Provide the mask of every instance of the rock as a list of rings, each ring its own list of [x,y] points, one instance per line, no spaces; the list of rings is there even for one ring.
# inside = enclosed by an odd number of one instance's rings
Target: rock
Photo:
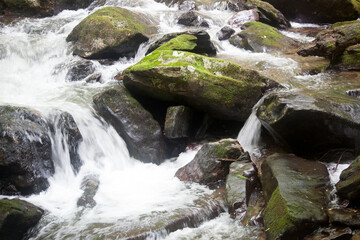
[[[78,199],[77,204],[78,207],[92,208],[96,206],[96,202],[94,198],[97,192],[100,182],[98,178],[99,177],[94,175],[90,175],[83,178],[81,185],[81,190],[83,190],[84,191],[81,197]]]
[[[86,78],[95,72],[95,68],[93,63],[90,61],[78,61],[69,69],[66,75],[66,80],[69,81],[78,81],[82,80]]]
[[[97,74],[93,74],[86,78],[85,80],[88,84],[89,83],[101,82],[101,77],[102,77],[101,73],[95,73]]]
[[[179,6],[179,10],[184,11],[191,11],[196,9],[196,6],[194,1],[186,1],[182,2]]]
[[[345,50],[349,47],[360,43],[359,33],[360,31],[360,20],[345,22],[336,23],[329,29],[322,31],[317,35],[315,40],[310,44],[302,48],[297,53],[302,56],[307,56],[312,55],[319,56],[323,56],[331,60],[332,64],[339,62],[339,60],[344,53]],[[348,56],[345,56],[345,61]],[[351,50],[356,51],[356,46],[355,49]],[[352,56],[350,59],[354,58]]]
[[[37,224],[43,214],[43,210],[39,208],[34,205],[22,200],[16,199],[0,199],[0,238],[3,240],[21,240],[26,232]]]
[[[189,11],[187,12],[182,14],[178,19],[177,23],[182,25],[189,26],[205,27],[209,27],[208,23],[204,20],[204,18],[195,12],[193,11]]]
[[[235,34],[235,30],[228,26],[223,27],[219,32],[218,31],[216,35],[220,41],[229,39],[234,32]]]
[[[220,119],[233,119],[239,121],[245,121],[250,114],[252,107],[261,97],[266,90],[279,85],[277,83],[262,76],[255,71],[246,69],[231,62],[203,56],[186,52],[172,51],[156,51],[142,59],[139,63],[130,67],[123,71],[124,78],[123,79],[125,86],[132,92],[165,101],[175,102],[179,104],[184,104],[211,114]]]
[[[281,12],[273,6],[267,2],[258,0],[247,0],[244,4],[246,9],[257,9],[259,16],[259,21],[261,22],[280,29],[287,29],[292,26],[291,25],[290,23]]]
[[[74,173],[78,173],[82,164],[80,157],[78,153],[78,148],[83,139],[79,129],[78,128],[76,123],[72,116],[68,112],[55,111],[52,115],[52,122],[48,125],[50,125],[50,129],[55,138],[52,139],[59,139],[55,136],[59,134],[62,136],[61,141],[65,140],[68,145],[69,154],[70,162],[72,166]],[[57,143],[57,145],[62,146],[63,143]],[[59,159],[59,161],[64,161],[63,159]]]
[[[158,122],[154,120],[151,114],[143,108],[139,102],[131,96],[129,92],[121,85],[116,87],[112,88],[94,96],[93,101],[98,114],[113,126],[126,143],[130,153],[133,157],[144,162],[150,162],[160,164],[165,159],[166,149],[160,126]]]
[[[48,125],[38,112],[26,108],[6,106],[0,106],[0,132],[2,133],[0,137],[0,193],[4,195],[21,194],[25,195],[34,193],[38,193],[48,187],[48,183],[47,178],[51,176],[54,172],[54,166],[51,158],[52,156],[51,141],[48,132],[49,132]]]
[[[257,11],[253,9],[251,10],[245,10],[238,12],[229,19],[227,23],[232,27],[234,28],[238,28],[242,27],[245,23],[249,22],[258,21],[259,19],[259,15]]]
[[[360,98],[360,89],[354,89],[346,91],[346,94],[350,96]]]
[[[66,40],[74,43],[74,54],[84,58],[93,59],[111,58],[116,59],[120,57],[134,57],[141,43],[145,42],[149,39],[147,35],[148,34],[154,33],[155,29],[151,24],[151,20],[144,15],[125,9],[117,7],[105,7],[90,15],[80,22],[72,31],[68,36]]]
[[[326,228],[321,228],[318,232],[312,235],[305,237],[304,240],[350,240],[350,239],[352,236],[352,232],[351,228],[347,227],[332,227],[334,226]]]
[[[346,48],[343,54],[340,59],[340,63],[338,63],[336,67],[341,69],[342,70],[346,70],[359,71],[360,69],[360,44],[356,44]]]
[[[300,238],[313,231],[319,225],[327,223],[328,219],[326,211],[329,200],[329,175],[326,166],[319,162],[315,162],[303,159],[291,154],[273,154],[265,159],[261,167],[261,181],[267,203],[266,207],[263,213],[265,229],[268,229],[266,233],[269,240],[278,239],[293,239]]]
[[[357,205],[360,197],[360,178],[358,173],[360,170],[360,156],[358,156],[350,165],[349,167],[342,172],[340,176],[340,180],[336,185],[337,193],[341,198],[349,200],[354,204]]]
[[[19,16],[24,17],[45,17],[53,15],[54,13],[53,5],[53,1],[49,0],[30,0],[32,1],[26,0],[3,0],[4,7],[3,5],[3,7],[6,13],[6,14]]]
[[[332,224],[338,224],[345,225],[351,227],[360,227],[360,215],[359,211],[355,209],[345,208],[333,208],[328,210],[329,222]]]
[[[358,1],[344,0],[334,0],[330,2],[326,0],[314,0],[310,1],[306,0],[265,0],[281,11],[287,18],[293,21],[302,22],[332,23],[342,21],[357,19],[359,17],[359,13],[360,5]]]
[[[191,109],[185,106],[172,106],[167,109],[167,112],[165,122],[164,131],[165,135],[168,139],[172,139],[185,138],[189,137],[189,133],[192,113]]]
[[[58,13],[62,11],[63,10],[67,9],[71,10],[75,10],[83,8],[87,8],[90,4],[94,2],[96,0],[53,0],[55,13]]]
[[[213,43],[211,42],[209,34],[205,31],[201,30],[202,31],[189,31],[178,33],[173,33],[167,34],[152,44],[150,46],[146,54],[147,55],[170,41],[175,38],[177,38],[175,41],[168,44],[164,48],[168,50],[182,50],[191,52],[204,55],[212,56],[216,56],[216,49]],[[192,46],[184,48],[184,44],[186,46]],[[193,36],[193,38],[190,38],[189,35]],[[176,37],[182,36],[180,39]]]
[[[269,94],[257,110],[257,115],[262,124],[277,141],[290,148],[296,154],[303,156],[310,157],[316,154],[329,152],[329,149],[343,148],[358,149],[360,141],[360,109],[359,100],[345,95],[330,94],[310,93],[306,94],[302,93],[290,93],[281,92]]]
[[[229,168],[231,161],[221,161],[221,159],[229,159],[236,160],[242,153],[243,155],[243,150],[237,140],[233,139],[224,139],[217,142],[209,143],[204,145],[199,151],[191,162],[186,165],[178,170],[174,176],[178,177],[181,181],[194,182],[207,185],[211,187],[217,186],[223,184],[229,171]]]
[[[245,28],[241,32],[231,37],[229,41],[233,45],[240,48],[244,48],[247,50],[258,52],[270,51],[289,50],[297,48],[298,44],[295,40],[284,35],[276,29],[268,25],[258,22],[249,22],[244,24],[243,28]]]

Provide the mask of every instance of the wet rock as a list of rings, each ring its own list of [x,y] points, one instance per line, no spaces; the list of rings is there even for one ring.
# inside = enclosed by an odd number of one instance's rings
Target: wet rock
[[[192,112],[190,108],[183,106],[172,106],[167,109],[167,112],[165,122],[164,130],[165,136],[169,139],[187,138],[189,135],[190,125]]]
[[[291,154],[273,154],[265,159],[261,167],[261,181],[267,203],[266,207],[263,213],[265,229],[268,229],[267,233],[267,239],[293,239],[300,238],[313,231],[317,226],[327,223],[328,219],[326,211],[329,200],[329,175],[326,166],[319,162],[315,162],[303,159]]]
[[[125,9],[117,7],[105,7],[91,14],[78,24],[68,36],[66,40],[74,43],[74,54],[89,59],[99,59],[108,58],[116,59],[120,57],[134,57],[141,43],[145,42],[149,39],[147,35],[155,32],[155,28],[151,25],[152,23],[150,19],[144,15]]]
[[[225,160],[236,160],[242,153],[243,155],[243,150],[237,140],[233,139],[224,139],[217,142],[209,143],[204,145],[199,151],[191,162],[186,165],[178,170],[174,176],[178,177],[181,181],[194,182],[207,185],[211,187],[223,184],[227,175],[229,172],[229,167],[232,161],[222,161]]]
[[[360,227],[360,214],[358,210],[349,208],[333,208],[328,210],[329,222],[332,224],[338,224],[345,225],[351,227]]]
[[[310,157],[320,153],[327,153],[330,149],[343,148],[358,149],[360,141],[360,109],[359,100],[345,95],[312,93],[272,93],[267,96],[257,110],[257,115],[262,124],[276,140],[289,148],[295,153],[302,156]]]
[[[101,82],[101,77],[102,77],[101,73],[95,73],[97,74],[93,74],[86,78],[85,80],[88,84],[89,83]]]
[[[95,207],[96,203],[96,200],[95,202],[94,198],[97,192],[100,182],[98,178],[98,176],[92,175],[88,175],[90,176],[86,176],[82,181],[81,186],[81,190],[83,190],[84,191],[81,197],[78,199],[77,204],[78,207],[92,208]]]
[[[228,26],[223,27],[217,34],[216,34],[218,38],[220,41],[229,39],[232,35],[234,32],[235,34],[235,30]]]
[[[30,1],[26,0],[3,0],[3,8],[6,13],[6,14],[19,16],[24,17],[43,17],[50,16],[54,14],[53,3],[53,1],[49,0],[34,0]]]
[[[95,68],[93,63],[90,61],[78,61],[69,69],[66,75],[66,80],[69,81],[78,81],[82,80],[86,78],[95,72]]]
[[[352,232],[351,228],[347,227],[327,227],[329,228],[324,228],[320,229],[317,233],[311,235],[304,238],[304,240],[350,240],[350,239],[352,236]]]
[[[360,89],[354,89],[346,91],[346,94],[353,97],[357,97],[360,98]]]
[[[343,54],[340,58],[340,63],[336,64],[336,67],[341,69],[342,70],[360,71],[360,44],[356,44],[345,49],[344,53]]]
[[[326,0],[314,0],[310,1],[304,0],[265,0],[281,11],[288,19],[293,20],[299,22],[309,22],[328,23],[332,23],[342,21],[357,19],[359,16],[359,2],[355,1],[341,0],[335,0],[330,2]]]
[[[97,113],[113,126],[126,143],[130,153],[134,157],[144,162],[150,162],[160,164],[165,158],[166,148],[159,123],[155,120],[149,112],[145,110],[137,100],[131,96],[127,89],[120,85],[96,95],[93,100]]]
[[[63,10],[67,9],[71,10],[75,10],[83,8],[87,8],[90,4],[94,2],[96,0],[53,0],[55,13],[58,13],[62,11]]]
[[[188,11],[195,10],[196,6],[194,1],[186,1],[182,2],[179,6],[179,10],[184,11]]]
[[[16,194],[20,193],[24,195],[40,192],[48,187],[48,183],[47,178],[54,173],[54,166],[51,158],[52,156],[51,141],[49,135],[48,125],[38,112],[26,108],[6,106],[0,106],[0,132],[2,133],[0,137],[0,178],[1,194],[6,195]]]
[[[193,52],[199,54],[211,56],[216,56],[216,49],[213,43],[211,42],[209,34],[205,31],[201,30],[202,31],[189,31],[178,33],[173,33],[167,34],[152,44],[150,46],[146,54],[148,54],[152,52],[160,47],[164,45],[173,39],[183,35],[183,37],[176,40],[170,44],[166,45],[166,50],[181,50]],[[187,46],[191,46],[184,49],[184,45]],[[189,35],[194,37],[189,39]]]
[[[360,198],[360,177],[358,173],[360,170],[360,156],[358,156],[355,161],[352,162],[349,167],[342,172],[340,176],[340,180],[336,185],[337,193],[341,198],[349,200],[354,204],[357,205]]]
[[[167,51],[156,51],[142,59],[139,63],[123,71],[124,78],[123,79],[125,86],[132,92],[165,101],[174,102],[187,105],[213,115],[219,119],[231,119],[239,121],[245,121],[250,114],[252,106],[258,101],[266,90],[279,85],[275,82],[265,78],[255,71],[246,69],[227,61],[206,57],[192,53],[166,50]]]
[[[195,12],[193,11],[189,11],[187,12],[182,14],[178,19],[177,23],[186,26],[190,26],[205,27],[209,27],[208,23],[204,20],[204,18]]]
[[[284,35],[276,29],[268,25],[258,22],[249,22],[244,24],[243,28],[245,28],[241,32],[231,37],[229,41],[233,45],[240,48],[257,52],[262,52],[280,50],[287,50],[288,51],[297,48],[298,44],[295,40]]]
[[[34,205],[22,200],[16,199],[0,199],[0,238],[3,240],[21,240],[26,232],[37,224],[43,214],[43,210],[42,210]]]
[[[231,27],[238,28],[242,27],[245,23],[249,22],[258,21],[259,19],[259,15],[256,10],[252,9],[253,10],[247,10],[241,11],[232,16],[228,21],[228,23]]]

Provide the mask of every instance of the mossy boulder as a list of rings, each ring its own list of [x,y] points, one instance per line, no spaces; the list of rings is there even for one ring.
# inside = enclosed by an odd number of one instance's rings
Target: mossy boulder
[[[335,64],[339,61],[345,50],[349,47],[360,43],[360,20],[354,20],[356,21],[340,22],[335,24],[329,29],[324,30],[317,34],[316,39],[309,45],[304,47],[298,51],[298,54],[304,56],[314,55],[319,56],[323,56],[331,60],[332,63]],[[341,60],[346,60],[346,55],[344,59]],[[356,53],[356,46],[354,50]],[[349,60],[353,58],[347,59]]]
[[[284,35],[279,31],[275,28],[263,23],[257,22],[248,22],[243,25],[243,30],[239,33],[231,37],[229,40],[231,44],[237,47],[257,52],[271,51],[280,50],[289,50],[294,49],[298,47],[298,43],[294,40]]]
[[[142,59],[139,63],[123,71],[123,80],[126,87],[132,92],[161,100],[185,104],[211,114],[220,119],[233,119],[239,121],[245,121],[250,114],[252,108],[261,97],[266,90],[278,85],[277,83],[262,76],[255,71],[244,68],[231,62],[199,55],[186,52],[165,50],[163,51],[156,51]]]
[[[346,49],[341,57],[340,62],[337,66],[338,67],[343,70],[354,70],[359,71],[360,69],[360,44],[356,44],[347,48]]]
[[[205,144],[199,151],[191,162],[186,165],[178,170],[175,175],[177,177],[182,181],[190,182],[194,182],[206,185],[213,187],[224,184],[226,177],[229,172],[229,168],[231,161],[226,160],[230,160],[234,161],[238,159],[240,155],[244,153],[242,148],[236,139],[224,139],[217,142],[209,143]]]
[[[335,23],[333,22],[352,20],[359,18],[360,6],[360,2],[357,0],[333,0],[331,1],[325,0],[265,0],[281,11],[289,20],[301,22]]]
[[[360,156],[358,156],[355,161],[353,161],[349,167],[342,172],[340,176],[340,180],[336,185],[337,193],[340,197],[340,198],[349,200],[353,204],[357,205],[359,204],[360,194],[360,177],[359,173],[360,169]]]
[[[39,192],[46,189],[48,186],[47,178],[54,173],[54,168],[52,160],[52,155],[51,140],[49,134],[49,129],[47,123],[38,112],[26,108],[6,106],[0,106],[0,130],[1,134],[0,139],[0,192],[4,195],[18,194],[20,193],[25,195]]]
[[[74,43],[74,54],[86,58],[92,59],[111,58],[116,59],[120,57],[134,57],[141,43],[145,42],[149,39],[148,34],[154,33],[155,29],[152,25],[152,20],[142,14],[133,12],[129,10],[117,7],[105,7],[90,15],[79,23],[68,36],[66,40]]]
[[[148,54],[156,50],[175,50],[186,51],[204,55],[211,56],[216,56],[216,49],[210,38],[210,35],[206,31],[200,30],[202,31],[189,31],[177,33],[172,33],[164,35],[163,37],[151,44],[146,54]]]
[[[159,164],[166,158],[166,148],[159,123],[155,120],[151,114],[143,108],[141,104],[121,85],[119,85],[94,96],[93,101],[98,114],[113,126],[126,143],[130,153],[133,157],[144,162],[150,162]]]
[[[318,156],[325,153],[330,149],[343,148],[358,149],[360,141],[360,100],[343,94],[331,93],[326,94],[314,93],[291,93],[279,92],[269,94],[264,100],[257,110],[257,115],[262,124],[278,142],[289,148],[295,153],[301,156],[307,157]]]
[[[319,162],[315,162],[303,159],[291,154],[273,154],[265,159],[261,167],[261,181],[267,203],[263,215],[267,238],[268,240],[279,239],[295,239],[303,237],[307,234],[311,233],[317,226],[327,223],[328,219],[326,211],[329,200],[329,175],[326,166]]]
[[[23,239],[24,235],[30,228],[35,226],[39,221],[44,211],[34,205],[22,200],[16,199],[0,199],[0,238],[3,240],[19,240]]]

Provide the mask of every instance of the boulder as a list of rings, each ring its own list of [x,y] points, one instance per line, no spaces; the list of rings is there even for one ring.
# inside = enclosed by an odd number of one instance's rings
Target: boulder
[[[340,59],[340,62],[336,66],[342,70],[352,70],[359,71],[360,69],[360,44],[356,44],[346,48]]]
[[[261,166],[261,181],[267,203],[263,215],[267,238],[268,240],[279,239],[295,239],[303,237],[307,234],[311,233],[317,226],[327,223],[328,219],[326,211],[329,200],[329,175],[326,166],[319,162],[315,162],[303,159],[291,154],[278,154],[276,153],[266,158]]]
[[[155,120],[151,114],[143,108],[141,104],[134,98],[133,98],[130,93],[121,85],[112,88],[94,96],[93,100],[95,108],[100,116],[113,126],[126,143],[131,156],[143,162],[150,162],[159,164],[166,158],[166,148],[159,123]]]
[[[312,55],[325,57],[331,60],[332,63],[337,63],[343,54],[346,49],[352,46],[360,43],[360,39],[359,35],[360,31],[360,20],[355,21],[335,23],[330,29],[323,30],[317,35],[315,40],[310,44],[302,48],[297,53],[302,56],[307,56]],[[348,60],[352,61],[354,57],[345,56],[345,61]],[[351,51],[356,51],[356,47],[353,49],[348,49]]]
[[[86,78],[95,72],[95,68],[93,63],[90,61],[78,61],[71,66],[66,75],[66,80],[69,81],[80,81]]]
[[[189,133],[192,114],[192,110],[189,108],[185,106],[172,106],[167,109],[167,111],[164,129],[164,133],[167,139],[174,139],[185,138],[189,137]]]
[[[358,174],[360,170],[360,156],[358,156],[350,165],[350,166],[341,173],[339,182],[336,185],[337,193],[340,197],[340,198],[349,200],[352,203],[356,205],[359,203],[360,195],[360,175]]]
[[[192,161],[183,167],[178,170],[175,175],[177,177],[182,181],[190,182],[194,182],[206,185],[210,187],[214,187],[219,185],[224,184],[226,177],[229,172],[229,167],[232,161],[226,161],[229,160],[235,161],[240,155],[244,153],[242,148],[236,139],[224,139],[217,142],[210,143],[203,145]]]
[[[54,173],[54,166],[51,158],[52,156],[51,140],[49,136],[49,131],[47,123],[38,112],[26,108],[6,106],[0,106],[0,132],[2,133],[0,137],[0,178],[1,194],[5,195],[18,194],[20,193],[25,195],[34,193],[38,193],[48,187],[48,183],[47,178]]]
[[[360,226],[360,214],[358,210],[357,209],[345,208],[333,208],[328,210],[329,222],[332,224],[336,224],[345,225],[351,227],[359,228]]]
[[[78,207],[92,208],[96,206],[96,202],[94,198],[98,190],[100,182],[97,175],[89,175],[85,177],[84,178],[81,183],[81,187],[79,188],[84,191],[80,198],[78,199],[77,204]]]
[[[230,38],[235,32],[235,30],[228,26],[224,26],[219,32],[218,31],[216,35],[220,41],[226,40]]]
[[[255,71],[247,69],[227,61],[203,56],[186,52],[164,50],[166,51],[156,51],[142,59],[139,63],[130,67],[123,71],[123,80],[126,87],[132,92],[165,101],[175,102],[181,104],[185,104],[211,114],[220,119],[231,119],[239,121],[245,121],[250,114],[252,108],[261,97],[266,90],[279,85],[277,83],[262,76]]]
[[[288,147],[295,153],[302,156],[310,157],[316,154],[322,154],[329,151],[329,149],[343,148],[358,149],[360,145],[360,103],[359,99],[344,95],[333,93],[329,94],[313,93],[291,93],[280,92],[269,94],[264,100],[257,110],[257,115],[262,124],[277,141]]]
[[[242,27],[245,23],[250,22],[258,21],[259,19],[259,15],[257,11],[253,9],[249,10],[245,10],[238,12],[230,18],[229,18],[227,23],[232,27],[234,28],[238,28]]]
[[[240,48],[257,52],[271,51],[288,50],[294,49],[298,47],[297,41],[284,35],[279,31],[273,27],[259,22],[248,22],[243,25],[243,30],[237,34],[231,37],[229,41],[233,45]]]
[[[189,31],[178,33],[172,33],[164,35],[163,37],[151,44],[146,54],[147,55],[160,47],[165,46],[162,50],[178,50],[187,51],[199,54],[211,56],[216,56],[216,49],[213,43],[211,42],[209,34],[205,31],[201,30],[202,31]],[[174,38],[176,39],[168,44],[166,44]]]
[[[314,0],[310,1],[306,0],[265,0],[281,11],[287,18],[293,21],[302,22],[332,23],[336,22],[357,19],[359,16],[360,4],[358,1],[348,0],[335,0],[331,1],[325,0]]]
[[[177,23],[181,25],[188,26],[205,27],[209,27],[209,25],[204,19],[201,15],[198,14],[194,11],[189,11],[187,12],[182,14],[178,19]]]
[[[36,225],[39,221],[43,214],[43,210],[25,201],[17,199],[0,199],[0,238],[3,240],[19,240],[23,239],[24,235],[28,230]]]
[[[3,0],[3,9],[4,9],[6,14],[7,14],[26,17],[45,17],[50,16],[54,14],[53,4],[53,0],[30,0],[32,1],[26,0]]]
[[[68,36],[66,40],[74,43],[74,54],[84,58],[93,59],[109,58],[116,59],[120,57],[134,57],[141,43],[145,42],[149,39],[147,35],[155,32],[155,28],[151,24],[153,23],[149,18],[142,14],[133,12],[129,10],[117,7],[105,7],[90,15],[80,22],[72,31]]]

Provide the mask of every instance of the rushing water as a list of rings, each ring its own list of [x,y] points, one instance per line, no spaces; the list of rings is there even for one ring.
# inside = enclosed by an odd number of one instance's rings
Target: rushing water
[[[55,174],[49,179],[50,185],[49,189],[37,195],[29,196],[27,200],[47,210],[38,227],[30,239],[115,239],[122,233],[139,226],[152,227],[152,223],[164,219],[171,218],[174,212],[198,211],[212,205],[211,199],[204,203],[200,199],[207,199],[214,192],[205,187],[197,184],[185,184],[173,177],[176,170],[191,160],[199,148],[182,153],[176,160],[169,160],[159,166],[142,163],[130,157],[125,143],[113,128],[97,117],[92,108],[92,97],[97,93],[116,84],[113,78],[116,74],[140,60],[145,55],[148,45],[143,45],[134,59],[120,59],[110,66],[104,66],[95,61],[96,71],[102,75],[101,83],[67,82],[65,78],[67,71],[79,58],[72,55],[72,46],[64,40],[72,29],[85,17],[100,7],[96,5],[88,9],[75,11],[64,11],[56,16],[42,19],[26,19],[0,28],[0,105],[24,106],[37,110],[51,121],[56,121],[53,110],[60,110],[68,112],[73,116],[84,139],[78,150],[83,165],[79,173],[75,175],[71,168],[69,152],[65,137],[58,128],[52,135],[53,155],[55,166]],[[233,60],[244,65],[261,71],[266,74],[272,71],[279,75],[285,75],[292,79],[300,70],[297,62],[291,58],[265,53],[253,53],[233,47],[227,41],[221,42],[216,39],[216,33],[233,13],[223,10],[223,5],[211,10],[202,9],[201,13],[210,23],[209,33],[218,49],[219,57]],[[224,212],[219,217],[204,224],[197,228],[184,228],[168,235],[164,232],[156,232],[147,238],[170,239],[250,239],[251,229],[245,229]],[[189,29],[176,24],[176,19],[181,13],[175,8],[169,8],[152,0],[108,0],[104,5],[120,6],[149,15],[158,20],[159,35],[171,32],[183,31]],[[260,123],[253,113],[238,136],[239,140],[246,150],[256,154],[260,135]],[[78,209],[76,202],[82,193],[81,182],[86,176],[96,176],[100,183],[95,199],[97,205],[92,209]],[[299,35],[289,35],[289,36],[306,41],[311,40]]]

